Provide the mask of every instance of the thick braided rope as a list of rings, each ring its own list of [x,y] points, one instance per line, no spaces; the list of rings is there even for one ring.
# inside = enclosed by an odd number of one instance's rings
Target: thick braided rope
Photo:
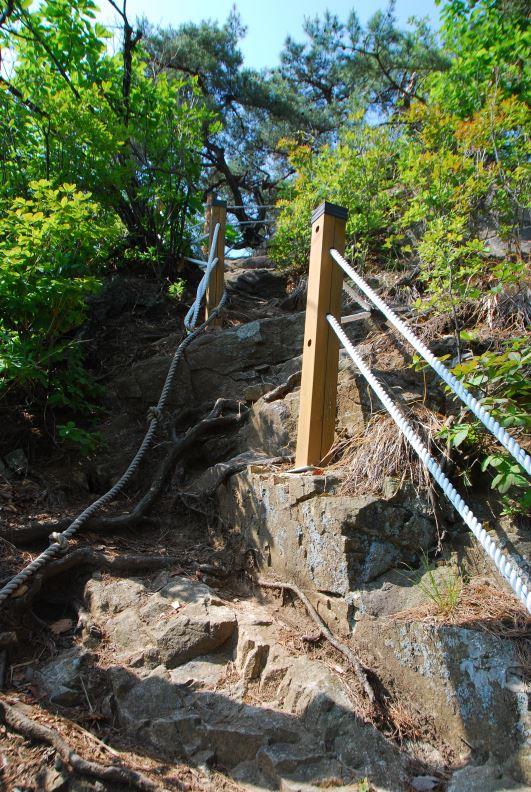
[[[216,249],[217,241],[221,225],[217,223],[214,229],[211,245],[203,276],[198,286],[195,299],[184,319],[184,326],[190,332],[193,330],[197,322],[202,300],[206,292],[212,271],[218,263],[219,259],[214,255]]]
[[[517,565],[504,554],[499,546],[487,533],[443,471],[421,439],[403,415],[357,352],[335,318],[329,314],[327,320],[341,343],[368,383],[372,387],[402,433],[414,449],[444,493],[468,526],[483,549],[525,607],[531,614],[531,591],[527,583],[527,576]]]
[[[396,314],[386,304],[355,270],[348,263],[337,250],[331,249],[330,254],[343,270],[356,284],[418,352],[495,437],[509,452],[530,476],[531,474],[531,458],[518,443],[498,422],[444,365]]]
[[[51,545],[39,555],[5,585],[0,591],[0,608],[6,600],[44,566],[62,553],[66,549],[69,539],[97,512],[114,500],[117,495],[121,493],[132,478],[151,445],[167,401],[174,380],[178,365],[187,346],[202,333],[209,323],[219,315],[225,304],[228,296],[225,290],[217,307],[201,325],[182,340],[176,350],[171,363],[156,407],[150,408],[149,412],[151,419],[147,431],[137,452],[124,473],[112,487],[103,495],[91,504],[77,516],[67,529],[61,533],[54,533],[50,535]]]

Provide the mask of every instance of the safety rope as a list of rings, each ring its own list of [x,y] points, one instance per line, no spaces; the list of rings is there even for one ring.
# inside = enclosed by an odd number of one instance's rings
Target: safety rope
[[[278,205],[255,205],[250,207],[243,205],[230,205],[226,207],[227,211],[231,211],[237,209],[250,209],[248,208],[257,209],[279,209]]]
[[[379,309],[395,327],[469,408],[494,436],[509,452],[522,467],[531,475],[531,458],[518,443],[462,384],[395,313],[376,293],[352,267],[337,250],[331,249],[330,254],[343,270]]]
[[[527,575],[514,562],[505,555],[497,543],[491,538],[447,477],[420,437],[405,418],[353,346],[338,322],[332,315],[328,314],[327,321],[350,357],[379,398],[404,436],[412,446],[433,477],[474,535],[477,540],[503,577],[509,584],[516,595],[531,614],[531,592]]]
[[[51,545],[10,580],[0,591],[0,606],[39,570],[67,549],[69,541],[92,516],[112,501],[121,493],[132,478],[151,445],[158,426],[162,420],[163,414],[173,383],[179,362],[185,350],[221,312],[229,295],[225,289],[218,305],[201,325],[195,329],[199,307],[194,313],[194,319],[190,326],[192,330],[180,343],[175,352],[166,377],[157,405],[148,409],[149,426],[138,450],[124,473],[108,491],[82,511],[62,533],[53,532],[50,536]],[[194,307],[197,302],[197,295]]]
[[[184,319],[184,325],[187,331],[192,332],[197,322],[202,300],[206,292],[210,278],[212,272],[219,260],[215,255],[218,237],[221,225],[217,223],[214,229],[208,259],[206,263],[203,276],[198,286],[195,299],[186,315]],[[203,263],[197,262],[201,267]]]

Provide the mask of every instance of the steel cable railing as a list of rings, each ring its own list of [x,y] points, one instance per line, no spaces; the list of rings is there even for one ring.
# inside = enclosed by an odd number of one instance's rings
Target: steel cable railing
[[[329,252],[332,257],[357,286],[387,318],[391,323],[406,339],[467,406],[494,436],[509,452],[530,476],[531,474],[531,458],[517,442],[446,367],[396,314],[376,293],[352,267],[337,250],[333,249]]]
[[[402,433],[414,449],[444,493],[470,529],[481,546],[527,610],[531,615],[531,591],[525,573],[510,559],[505,555],[497,543],[491,538],[460,495],[421,439],[386,392],[378,380],[356,351],[335,317],[328,313],[327,321],[352,360],[380,400]]]

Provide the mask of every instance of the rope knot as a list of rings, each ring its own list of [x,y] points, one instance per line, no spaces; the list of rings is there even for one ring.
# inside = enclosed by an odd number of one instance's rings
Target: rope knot
[[[149,423],[154,420],[161,423],[163,416],[162,411],[159,407],[155,406],[150,406],[147,411],[147,419]]]
[[[66,551],[69,543],[67,538],[61,533],[56,532],[52,532],[49,536],[49,540],[51,544],[58,544],[62,552]]]

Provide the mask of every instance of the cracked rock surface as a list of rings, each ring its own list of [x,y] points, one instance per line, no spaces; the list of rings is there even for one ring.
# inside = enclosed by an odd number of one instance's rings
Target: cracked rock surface
[[[227,601],[203,583],[177,575],[160,574],[155,580],[93,578],[85,585],[85,600],[88,618],[83,641],[91,650],[81,645],[56,658],[41,671],[43,689],[52,697],[67,684],[76,689],[75,675],[84,662],[84,677],[91,699],[101,701],[101,707],[134,742],[167,759],[221,767],[242,789],[288,789],[315,790],[328,787],[358,790],[358,783],[369,774],[376,787],[386,788],[388,769],[393,766],[394,790],[407,789],[409,758],[370,723],[362,721],[340,676],[327,662],[294,652],[272,607],[253,600],[239,599]],[[91,626],[97,624],[102,636],[95,645]]]
[[[165,760],[220,770],[242,790],[283,790],[287,792],[316,792],[325,788],[356,791],[366,778],[374,791],[405,792],[434,780],[430,789],[472,790],[524,789],[527,770],[524,749],[524,688],[509,673],[517,659],[508,646],[501,652],[495,637],[479,632],[422,625],[383,626],[368,617],[354,629],[354,642],[362,657],[380,654],[379,676],[395,683],[409,712],[417,712],[420,733],[414,739],[392,740],[371,723],[347,668],[330,653],[303,652],[290,625],[309,631],[304,611],[290,608],[290,618],[284,618],[285,607],[263,600],[220,593],[199,580],[163,571],[152,579],[117,579],[96,575],[85,584],[84,595],[87,617],[81,642],[42,666],[36,678],[44,694],[57,703],[75,704],[83,688],[93,703],[140,750]],[[466,749],[465,741],[476,748],[475,755]]]

